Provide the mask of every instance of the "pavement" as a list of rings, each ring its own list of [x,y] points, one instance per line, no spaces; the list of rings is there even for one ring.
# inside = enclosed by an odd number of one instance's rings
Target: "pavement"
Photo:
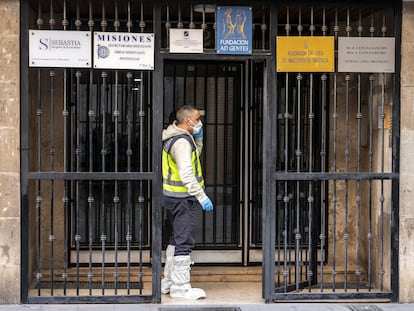
[[[414,311],[414,303],[410,304],[363,304],[323,303],[285,303],[263,304],[220,304],[216,305],[210,304],[197,305],[193,304],[187,304],[183,300],[180,304],[169,305],[163,304],[117,304],[105,305],[81,304],[75,305],[71,304],[61,305],[0,305],[0,311],[91,311],[271,311],[361,311]]]
[[[293,303],[289,302],[280,302],[265,304],[262,298],[261,287],[261,282],[230,282],[226,281],[214,282],[196,281],[191,283],[193,287],[200,287],[206,290],[208,298],[197,300],[174,299],[166,295],[162,295],[161,304],[62,304],[58,305],[54,304],[8,305],[0,305],[0,311],[113,311],[271,311],[383,311],[414,311],[414,303],[408,304],[400,304],[379,302],[375,303],[361,302],[346,302],[342,301],[336,302],[322,302],[318,301]]]

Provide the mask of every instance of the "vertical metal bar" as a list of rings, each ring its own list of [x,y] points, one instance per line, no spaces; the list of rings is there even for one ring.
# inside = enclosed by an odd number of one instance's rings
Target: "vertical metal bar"
[[[335,292],[336,290],[336,241],[337,219],[337,185],[336,180],[333,180],[333,193],[332,197],[333,209],[333,213],[332,248],[333,252],[332,263],[332,291]],[[338,126],[337,121],[338,117],[337,104],[337,74],[335,71],[334,76],[334,97],[333,101],[334,106],[333,121],[333,132],[333,172],[337,172],[337,146]],[[338,38],[339,27],[338,22],[338,10],[336,7],[335,12],[335,23],[334,28],[335,42],[337,42]]]
[[[119,236],[118,230],[119,202],[119,191],[118,182],[119,181],[115,180],[114,185],[114,195],[113,199],[114,207],[114,248],[115,256],[114,261],[114,290],[116,296],[118,293],[118,242]],[[120,114],[118,106],[119,97],[118,90],[119,78],[119,74],[118,70],[115,70],[115,77],[114,96],[115,104],[113,113],[114,117],[114,138],[115,142],[114,151],[114,170],[116,174],[118,171],[118,125]],[[115,0],[114,7],[115,5],[114,28],[117,33],[120,26],[120,22],[118,18],[118,2],[119,1]]]
[[[128,180],[127,185],[127,197],[126,218],[126,222],[127,230],[125,239],[127,244],[127,294],[130,295],[131,273],[131,248],[132,234],[131,230],[132,220],[133,193],[132,186],[132,181]],[[131,72],[127,72],[127,89],[128,87],[127,96],[127,172],[132,172],[132,158],[133,152],[132,148],[133,130],[133,116],[132,83],[132,79],[133,77]],[[129,19],[130,21],[130,14]]]
[[[81,107],[80,80],[82,74],[78,69],[75,74],[76,80],[76,104],[73,109],[74,109],[75,120],[76,146],[75,150],[76,168],[76,172],[80,172],[81,168],[81,126],[80,121]],[[75,180],[75,209],[76,207],[75,216],[75,232],[76,254],[76,295],[78,296],[80,292],[80,243],[81,239],[80,230],[80,189],[81,189],[79,180]],[[77,3],[76,12],[76,19],[75,24],[78,31],[81,25],[80,20],[80,15],[79,6]]]
[[[106,233],[106,226],[105,217],[106,213],[105,208],[105,181],[101,181],[101,220],[100,218],[101,234],[100,238],[101,240],[101,284],[102,296],[105,292],[105,247],[106,247],[105,243],[107,238]],[[101,97],[102,101],[101,106],[101,120],[102,124],[101,135],[101,171],[104,172],[106,171],[106,164],[105,166],[106,156],[107,152],[105,139],[106,129],[106,118],[105,118],[107,102],[106,83],[107,74],[104,70],[101,74],[102,81],[101,90],[102,94]]]
[[[76,197],[75,201],[76,207],[75,218],[75,231],[76,253],[76,295],[79,295],[80,269],[80,243],[81,237],[79,229],[80,229],[80,181],[76,179],[75,184],[75,193]],[[77,70],[75,74],[76,78],[76,104],[75,108],[76,122],[76,147],[75,151],[76,161],[76,172],[80,172],[81,166],[81,152],[80,123],[80,111],[81,107],[80,84],[81,72]]]
[[[130,295],[131,279],[131,245],[132,237],[131,230],[132,208],[133,197],[132,186],[132,181],[128,179],[127,184],[127,195],[126,218],[126,225],[127,229],[125,238],[127,246],[127,294]],[[132,80],[133,76],[131,72],[128,72],[127,75],[127,155],[127,172],[132,172],[132,157],[133,153],[132,148],[133,122],[133,111],[132,88]],[[128,32],[130,33],[133,26],[131,16],[131,2],[132,1],[128,0],[127,25]]]
[[[191,99],[187,100],[191,103],[194,103],[194,105],[197,105],[199,109],[205,109],[207,100],[206,101],[207,87],[207,74],[208,70],[201,69],[201,72],[202,73],[198,73],[198,68],[201,68],[201,64],[195,64],[191,70],[189,66],[186,66],[185,70],[186,74],[191,71],[192,82],[185,83],[185,93],[187,93],[187,85],[189,91],[191,88]],[[201,228],[202,235],[201,239],[202,243],[206,243],[207,239],[208,239],[205,228],[206,228],[207,219],[206,214],[202,212]],[[197,83],[199,76],[203,82],[200,83],[203,87],[204,92],[203,93],[202,100],[197,100]],[[206,167],[205,156],[202,160],[202,167]],[[202,115],[206,121],[206,116],[202,114]],[[204,153],[206,148],[206,144],[204,147]],[[205,120],[204,126],[207,127]],[[205,67],[209,66],[206,63]],[[207,135],[204,133],[205,137]],[[205,72],[204,75],[202,72]]]
[[[349,210],[349,182],[346,178],[345,183],[345,195],[344,202],[345,200],[344,233],[343,237],[344,241],[344,289],[347,293],[348,269],[348,249],[349,231],[348,224],[349,216],[348,218]],[[350,85],[349,87],[350,75],[346,73],[345,79],[346,83],[345,98],[345,111],[346,109],[345,116],[345,125],[346,129],[345,140],[345,172],[347,173],[349,169],[349,93]]]
[[[253,102],[252,93],[253,95],[253,73],[252,62],[245,61],[244,66],[241,66],[244,89],[240,92],[243,99],[240,113],[242,134],[240,139],[242,148],[241,150],[244,157],[242,163],[241,167],[244,167],[241,171],[242,189],[243,194],[241,198],[244,203],[239,219],[244,228],[244,232],[241,232],[240,237],[243,237],[243,264],[247,266],[248,262],[249,240],[249,234],[251,230],[251,226],[249,226],[250,220],[252,218],[251,206],[249,198],[251,198],[251,194],[249,190],[250,180],[251,173],[249,169],[249,162],[251,159],[249,150],[251,145],[249,140],[251,136],[250,134],[251,128],[249,120],[250,120],[250,111],[249,102]],[[251,91],[249,97],[249,89]],[[242,217],[243,213],[245,217]],[[249,218],[248,215],[251,215]],[[233,133],[235,133],[234,129]]]
[[[209,116],[207,108],[208,108],[208,95],[210,91],[209,88],[209,78],[208,71],[209,65],[210,64],[206,63],[202,66],[204,67],[202,71],[205,75],[202,75],[202,83],[204,91],[203,98],[204,105],[203,108],[205,110],[204,119],[203,121],[205,125],[205,128],[204,137],[207,137],[209,130],[207,133],[207,120],[209,120]],[[206,224],[207,220],[206,213],[202,213],[202,224],[203,228],[202,233],[202,243],[207,243],[207,239],[210,238],[206,236],[206,230],[203,229],[206,228]],[[202,167],[206,167],[206,163],[205,158],[207,157],[203,157]],[[213,202],[217,202],[215,197],[213,195],[212,200]],[[194,95],[194,102],[196,102],[196,95]],[[216,187],[212,188],[216,190]],[[196,87],[193,88],[196,89]]]
[[[262,199],[262,220],[263,226],[262,230],[263,240],[263,295],[265,303],[269,303],[275,288],[275,267],[274,260],[275,256],[276,222],[276,194],[275,196],[276,185],[275,181],[271,179],[271,172],[273,172],[275,167],[275,159],[277,139],[271,139],[276,132],[277,114],[276,116],[277,109],[273,110],[277,103],[277,78],[276,73],[273,67],[276,58],[275,49],[271,49],[272,57],[266,61],[266,73],[264,76],[264,87],[263,94],[265,94],[263,106],[263,144],[262,148],[263,152],[262,158],[263,162],[262,178],[263,180]],[[275,2],[270,2],[270,19],[269,21],[271,46],[276,46],[277,22],[277,11]]]
[[[217,4],[215,4],[214,7],[214,18],[213,29],[216,30],[217,28]]]
[[[384,204],[385,200],[384,193],[384,181],[381,177],[381,188],[380,203],[381,207],[380,224],[380,266],[379,270],[380,286],[380,291],[383,291],[384,287],[384,273],[385,275],[384,266],[384,240],[385,234],[384,221]],[[382,126],[381,129],[381,173],[384,173],[385,169],[385,104],[386,72],[381,74],[381,106],[380,121]],[[386,16],[384,11],[383,18],[383,22],[381,30],[383,37],[387,36],[386,35],[387,30],[386,23]]]
[[[300,205],[301,197],[300,181],[298,179],[296,182],[296,198],[295,207],[296,221],[294,229],[295,235],[295,282],[296,290],[298,293],[300,289],[301,273],[301,242],[302,238],[300,225],[301,225],[300,219],[301,215]],[[295,150],[296,162],[296,172],[300,174],[301,168],[302,152],[301,148],[302,134],[301,120],[302,90],[302,85],[303,75],[299,72],[296,77],[297,83],[296,82],[297,92],[297,105],[296,138],[296,146]],[[298,24],[297,28],[299,37],[302,35],[303,28],[302,21],[302,12],[300,7],[299,9]]]
[[[288,264],[288,238],[289,204],[290,199],[288,191],[288,183],[286,180],[284,183],[284,199],[283,197],[284,205],[284,228],[283,232],[284,238],[284,269],[283,273],[284,283],[284,292],[287,292],[288,280],[289,273]],[[289,170],[289,156],[288,152],[289,148],[289,109],[289,73],[285,73],[285,96],[284,127],[284,163],[285,167],[284,170],[286,174]],[[286,18],[287,21],[285,26],[286,34],[288,37],[291,27],[289,23],[289,6],[287,7]]]
[[[171,28],[170,15],[170,11],[169,4],[167,1],[166,8],[166,20],[165,24],[166,34],[166,39],[167,49],[169,49],[169,40],[170,36],[169,29]]]
[[[284,183],[284,195],[283,199],[284,205],[284,228],[282,232],[284,241],[283,243],[284,255],[283,261],[284,265],[283,273],[284,283],[284,291],[287,292],[288,279],[289,275],[288,254],[288,244],[289,224],[288,226],[289,220],[289,211],[290,199],[289,192],[288,183],[286,180]],[[285,115],[286,114],[284,127],[285,135],[285,159],[287,159],[287,144],[286,142],[288,138],[288,134],[286,134],[288,126],[288,112],[285,108]],[[286,164],[290,162],[285,162],[285,173],[289,172],[288,171],[288,164]],[[284,107],[286,108],[287,104],[287,100]],[[285,84],[288,85],[288,83]]]
[[[41,294],[41,286],[40,286],[42,278],[41,267],[41,228],[42,220],[41,222],[42,212],[42,185],[41,180],[36,180],[37,195],[36,199],[37,221],[37,272],[36,276],[37,282],[37,295],[40,296]],[[43,113],[42,100],[42,76],[40,67],[37,71],[37,109],[36,113],[37,117],[37,170],[40,172],[42,169],[42,155],[41,151],[42,142],[41,138],[42,128],[42,117]],[[38,17],[37,21],[38,29],[40,30],[43,23],[42,14],[42,10],[40,0],[39,0],[38,5]]]
[[[68,275],[67,273],[68,261],[67,263],[68,241],[67,231],[68,225],[68,184],[67,180],[64,180],[63,199],[63,264],[63,271],[62,275],[63,283],[63,295],[66,296],[67,292],[67,279]],[[67,154],[68,150],[67,141],[67,128],[69,112],[68,108],[67,97],[67,70],[68,69],[64,68],[63,75],[63,123],[64,131],[63,138],[64,142],[63,153],[63,171],[66,172],[67,170]],[[62,23],[64,30],[67,30],[67,25],[68,27],[66,0],[64,0],[63,7],[63,19]]]
[[[51,70],[49,73],[50,77],[50,170],[53,172],[55,169],[55,153],[56,155],[54,130],[55,124],[55,105],[54,101],[55,93],[55,71]],[[50,248],[50,286],[51,294],[53,297],[54,268],[54,243],[55,239],[54,230],[54,220],[55,198],[55,181],[51,179],[50,184],[50,232],[49,236]]]
[[[195,24],[193,18],[194,18],[193,15],[193,3],[191,3],[190,6],[190,19],[189,28],[191,29],[195,29]]]
[[[263,2],[262,7],[262,22],[261,27],[262,39],[261,37],[262,45],[262,50],[264,51],[266,48],[266,34],[267,28],[266,19],[266,15],[265,6]]]
[[[181,2],[178,2],[178,20],[177,27],[178,29],[182,29],[183,27],[182,19],[181,8]]]
[[[52,0],[50,0],[50,13],[49,11],[50,15],[49,22],[50,30],[54,30],[54,27],[56,23],[56,21],[54,17],[54,5],[53,7],[54,1]]]
[[[215,79],[214,83],[215,83],[214,106],[214,120],[218,120],[218,111],[219,105],[218,101],[219,95],[219,80],[220,76],[219,71],[225,66],[223,65],[215,64]],[[214,125],[214,146],[213,144],[215,150],[214,155],[214,163],[217,163],[219,156],[217,150],[218,143],[219,139],[218,135],[219,127],[216,122]],[[213,242],[217,244],[217,213],[213,213]],[[216,164],[214,167],[214,176],[213,181],[216,186],[218,183],[218,165]],[[217,197],[218,187],[214,187],[214,197]]]
[[[320,197],[321,211],[321,224],[320,228],[321,232],[319,237],[320,241],[320,292],[323,292],[324,286],[324,276],[325,260],[326,230],[325,232],[326,224],[326,181],[321,181],[321,193]],[[322,85],[322,105],[321,109],[322,115],[322,125],[321,146],[321,150],[320,154],[321,160],[321,172],[325,174],[327,147],[327,124],[326,120],[327,108],[326,109],[327,103],[326,95],[327,89],[327,76],[324,72],[321,77]]]
[[[372,199],[372,178],[369,181],[369,217],[368,234],[367,239],[368,237],[368,272],[367,270],[368,276],[368,291],[371,291],[372,283],[371,274],[372,276],[372,241],[373,237],[372,228],[373,204]],[[373,84],[374,80],[374,76],[372,73],[369,78],[369,138],[369,150],[368,154],[369,158],[369,172],[372,173],[373,171],[373,96],[374,88]]]
[[[347,178],[345,181],[345,215],[344,238],[344,291],[347,292],[348,288],[348,252],[349,230],[349,222],[348,224],[349,216],[349,182]],[[349,113],[350,101],[349,97],[351,76],[347,73],[345,76],[345,155],[345,172],[347,173],[349,170],[349,157],[350,153],[349,148]],[[347,17],[346,32],[348,38],[351,30],[350,21],[350,10],[348,7],[347,12]]]
[[[361,184],[360,180],[356,180],[356,188],[357,186],[356,192],[357,218],[356,231],[357,231],[356,235],[356,269],[355,273],[357,282],[356,289],[359,292],[361,271],[360,270],[360,252],[361,236],[360,238],[361,230]],[[358,73],[357,78],[357,83],[358,93],[357,95],[358,109],[356,117],[357,119],[357,173],[361,172],[361,121],[362,117],[361,104],[361,75],[362,74]],[[359,24],[357,29],[359,37],[361,37],[363,29],[362,23],[361,8],[359,11]]]
[[[139,117],[140,121],[139,128],[140,137],[139,144],[139,171],[142,172],[144,171],[144,158],[145,138],[144,129],[145,115],[143,93],[143,87],[144,89],[143,80],[143,71],[140,72],[141,77],[140,81],[139,106]],[[139,182],[139,195],[138,199],[139,217],[139,279],[141,284],[143,280],[143,268],[142,264],[143,258],[143,235],[144,213],[144,205],[145,201],[144,194],[144,187],[143,182],[141,179]],[[142,287],[140,287],[140,294],[142,294]]]
[[[155,174],[152,187],[152,256],[152,303],[161,303],[161,262],[162,232],[161,233],[162,224],[161,195],[159,189],[161,189],[161,173],[159,157],[162,151],[161,140],[162,119],[156,116],[163,116],[163,82],[164,62],[160,53],[161,45],[160,40],[155,40],[155,63],[158,64],[153,72],[152,78],[153,82],[152,96],[153,98],[152,114],[153,118],[152,129],[152,149],[153,153],[152,162],[152,167]],[[161,1],[158,0],[153,2],[153,33],[161,33]]]
[[[188,76],[188,66],[185,66],[184,72],[183,83],[183,87],[182,91],[183,95],[183,102],[186,103],[188,99],[187,98],[187,86],[188,80],[187,82]]]
[[[282,265],[281,267],[282,260],[281,256],[282,250],[281,240],[279,234],[281,230],[279,217],[283,202],[282,203],[283,194],[279,193],[279,183],[276,184],[273,190],[275,193],[276,213],[276,218],[274,224],[274,231],[277,232],[277,238],[275,237],[276,246],[277,252],[277,267],[275,268],[277,272],[277,279],[276,281],[278,287],[281,283],[282,273]],[[276,125],[275,135],[277,143],[280,144],[279,139],[279,130],[284,123],[276,117],[275,120]],[[276,103],[276,107],[275,112],[276,116],[283,114],[284,110],[283,106],[283,102],[277,98]],[[276,152],[275,160],[276,168],[278,163],[279,153],[280,148],[276,148]],[[278,76],[276,75],[275,81],[275,86],[271,88],[277,88]],[[263,195],[263,204],[266,199],[266,195]],[[276,38],[277,30],[272,32]],[[266,120],[265,115],[263,113],[263,119]],[[275,14],[272,10],[271,17]],[[269,29],[274,30],[274,26]],[[275,19],[273,17],[273,22]],[[271,20],[268,21],[271,23]]]
[[[227,132],[230,126],[229,123],[229,115],[228,111],[230,94],[229,89],[230,89],[229,82],[231,75],[230,70],[231,70],[229,65],[226,65],[225,67],[224,80],[225,78],[224,87],[224,97],[225,101],[224,110],[223,135],[224,135],[223,140],[223,146],[228,146]],[[224,196],[223,197],[223,225],[222,229],[223,235],[223,240],[225,241],[227,237],[227,233],[226,229],[227,225],[227,206],[228,202],[227,197],[228,185],[228,181],[227,174],[224,174],[223,179],[223,192]],[[227,172],[228,168],[228,161],[227,148],[223,148],[224,153],[223,156],[224,160],[223,167],[223,172]]]
[[[80,187],[80,181],[76,179],[75,184],[75,232],[76,254],[76,295],[79,295],[80,265],[80,243],[81,237],[79,229],[81,228],[79,224],[80,220],[79,206],[80,208],[80,193],[79,195]],[[76,146],[75,150],[76,164],[76,172],[80,172],[81,151],[80,146],[80,123],[79,116],[81,107],[80,102],[80,79],[82,75],[81,71],[76,71],[75,75],[76,77],[76,106],[74,107],[75,111],[76,121],[76,130],[75,128],[76,136]]]
[[[144,18],[144,10],[143,1],[141,0],[140,7],[140,18],[141,16],[139,26],[142,34],[143,31],[144,32],[146,25]]]
[[[295,274],[296,291],[299,291],[300,277],[301,262],[300,255],[301,257],[300,244],[301,240],[300,223],[300,181],[296,181],[296,225],[294,230],[295,232],[295,246],[296,251],[295,260],[295,264],[296,276]],[[301,166],[301,158],[302,154],[301,145],[301,107],[302,103],[301,99],[302,95],[301,93],[302,89],[301,83],[303,78],[302,74],[298,73],[296,78],[297,80],[297,131],[296,153],[295,151],[296,159],[296,172],[300,174]]]
[[[326,230],[325,232],[326,224],[326,191],[326,181],[321,181],[321,193],[320,198],[321,210],[321,214],[320,241],[320,292],[323,292],[324,288],[324,267],[325,258]],[[321,77],[322,89],[322,99],[321,104],[322,122],[321,149],[320,153],[321,163],[321,172],[325,173],[326,164],[327,146],[327,124],[326,120],[327,108],[327,74],[323,73]],[[323,11],[323,22],[322,26],[323,36],[326,36],[327,29],[326,20],[326,10],[324,6]]]
[[[312,281],[313,275],[313,245],[312,241],[313,217],[313,182],[309,180],[308,187],[308,269],[307,273],[308,281],[308,291],[311,292]],[[314,98],[313,93],[313,80],[314,78],[313,73],[310,73],[309,100],[309,116],[308,114],[309,122],[309,172],[313,172],[313,150],[314,146],[313,127],[314,114],[313,103]],[[311,36],[313,36],[315,30],[314,19],[314,10],[312,5],[311,10],[311,21],[310,28]],[[322,131],[324,130],[322,127]]]
[[[143,92],[144,90],[144,81],[143,71],[140,72],[139,91],[139,118],[140,122],[139,129],[140,136],[139,151],[139,159],[140,163],[139,167],[139,171],[142,172],[144,171],[144,166],[145,132],[145,113]],[[144,185],[142,179],[139,182],[139,195],[138,199],[139,217],[139,271],[138,275],[140,284],[142,284],[143,280],[143,245],[142,241],[143,237],[144,211],[145,206],[144,189]],[[140,21],[141,32],[144,32],[145,23],[143,14],[144,10],[143,3],[141,0],[141,23]],[[140,294],[142,294],[143,287],[141,285],[140,290]]]
[[[89,180],[88,191],[88,217],[89,221],[88,225],[89,229],[88,235],[89,245],[88,275],[88,279],[89,295],[92,295],[93,266],[93,244],[94,234],[95,220],[94,215],[95,199],[93,195],[93,182]],[[95,108],[93,105],[93,98],[94,100],[93,91],[94,86],[93,81],[93,71],[91,68],[89,71],[89,104],[88,102],[89,109],[88,113],[89,137],[89,172],[93,172],[94,147],[93,144],[93,127],[96,116]],[[94,25],[92,0],[89,0],[89,19],[88,24],[90,32],[92,33]]]
[[[301,279],[301,242],[302,238],[300,225],[301,225],[300,219],[301,215],[300,205],[301,197],[300,183],[299,179],[296,183],[296,201],[295,205],[296,211],[296,223],[294,228],[295,236],[295,282],[296,290],[298,293]],[[296,172],[300,173],[301,169],[302,153],[301,147],[302,135],[301,119],[302,91],[302,85],[303,75],[299,72],[296,77],[297,81],[297,106],[296,143],[295,153],[296,159]],[[302,12],[300,7],[299,9],[298,24],[297,28],[299,37],[301,36],[303,31],[302,18]]]
[[[106,171],[106,155],[107,153],[105,137],[106,133],[106,116],[105,118],[107,107],[107,94],[106,90],[107,86],[106,82],[108,75],[106,71],[103,71],[101,74],[102,81],[101,86],[101,116],[100,116],[102,124],[101,127],[101,171],[104,172]],[[106,214],[105,207],[105,182],[104,179],[101,183],[101,192],[100,197],[101,203],[100,222],[101,232],[100,236],[101,244],[101,292],[103,296],[105,293],[105,261],[106,241],[107,237],[106,232],[106,222],[105,218]],[[107,23],[106,17],[105,2],[102,2],[102,16],[101,25],[102,31],[106,31]]]
[[[297,28],[298,32],[298,36],[301,36],[302,34],[303,29],[302,20],[302,10],[300,6],[299,10],[298,15],[299,13],[298,20],[298,24]]]
[[[374,102],[373,98],[374,94],[374,83],[375,77],[373,73],[369,77],[369,114],[369,149],[368,153],[369,161],[369,172],[372,173],[373,171],[373,157],[374,153],[373,138],[373,134],[374,106],[373,108]],[[372,228],[373,207],[372,194],[373,190],[372,183],[372,178],[369,181],[369,212],[368,239],[368,272],[367,270],[368,278],[368,290],[370,293],[372,286],[372,241],[373,237]],[[375,30],[374,23],[374,12],[372,12],[371,18],[371,22],[370,31],[371,37],[374,37]]]
[[[50,279],[50,295],[53,296],[54,294],[54,238],[55,240],[54,233],[54,180],[50,180],[50,232],[49,236],[50,248],[50,272],[51,274]],[[54,171],[55,152],[54,125],[54,86],[55,71],[51,69],[49,73],[50,81],[50,165],[51,171]],[[49,24],[52,31],[54,28],[55,22],[54,15],[53,0],[51,0],[50,5],[50,17]]]
[[[206,19],[206,15],[205,4],[203,4],[202,17],[202,21],[201,28],[203,31],[203,35],[207,29]]]
[[[383,291],[383,284],[385,271],[384,270],[384,232],[385,234],[384,225],[384,203],[385,199],[384,194],[384,181],[381,177],[380,204],[381,208],[380,209],[380,266],[379,270],[380,286],[380,290]],[[385,143],[385,130],[384,128],[385,124],[384,119],[385,121],[385,93],[384,95],[385,89],[385,75],[383,72],[381,75],[382,82],[381,80],[381,106],[380,121],[382,125],[381,134],[381,173],[385,172],[384,171],[384,163],[385,149],[384,151]]]
[[[145,89],[145,97],[144,95],[145,102],[145,106],[147,107],[151,107],[153,106],[153,102],[151,94],[153,88],[152,81],[152,76],[153,76],[152,72],[146,72],[146,81],[147,81]],[[148,117],[146,118],[147,124],[146,128],[148,129],[151,128],[153,121],[152,123],[152,118],[153,116],[150,109],[147,108],[146,111],[148,113]],[[148,168],[152,167],[150,160],[153,154],[151,148],[147,148],[147,150],[146,157],[147,155],[147,160],[146,164]],[[148,216],[146,218],[147,226],[146,235],[147,233],[148,241],[151,234],[151,227],[150,218],[148,218],[149,213],[144,213]],[[146,185],[147,193],[150,193],[151,188],[153,183],[149,182]],[[150,131],[146,131],[146,136],[149,137],[149,133],[151,133]],[[150,210],[149,208],[148,201],[146,204],[147,209]],[[161,125],[163,124],[161,119]]]

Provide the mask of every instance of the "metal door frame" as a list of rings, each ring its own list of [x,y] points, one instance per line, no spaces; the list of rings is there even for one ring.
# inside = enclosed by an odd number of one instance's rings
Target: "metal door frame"
[[[234,79],[234,94],[240,88],[239,93],[240,99],[237,103],[240,107],[234,105],[232,109],[234,115],[230,118],[240,127],[239,146],[237,153],[239,166],[235,174],[239,174],[239,192],[235,194],[238,199],[238,204],[232,207],[239,209],[238,226],[236,230],[239,232],[238,243],[238,249],[228,248],[230,249],[210,249],[209,247],[205,249],[193,249],[192,253],[192,257],[197,264],[217,264],[221,263],[228,264],[243,265],[256,264],[262,261],[261,254],[261,249],[253,248],[251,240],[253,227],[252,222],[252,193],[255,186],[252,182],[253,166],[252,150],[250,149],[253,142],[254,130],[252,127],[253,119],[253,109],[260,109],[263,107],[252,108],[253,95],[257,95],[255,91],[253,67],[255,62],[265,64],[264,60],[258,60],[255,58],[251,57],[244,60],[234,59],[231,62],[232,66],[240,66],[238,77]],[[204,57],[195,58],[186,59],[184,64],[181,62],[181,66],[209,63],[210,61],[206,62]],[[229,63],[223,61],[223,57],[211,58],[211,62],[214,62],[218,66]],[[165,61],[182,61],[176,57],[173,59],[168,59]],[[260,130],[260,125],[256,125],[255,131]],[[262,75],[264,76],[266,70],[262,69]],[[209,142],[206,140],[204,150]],[[263,76],[258,78],[263,81]],[[205,77],[211,77],[207,75]],[[214,197],[212,199],[214,203]]]

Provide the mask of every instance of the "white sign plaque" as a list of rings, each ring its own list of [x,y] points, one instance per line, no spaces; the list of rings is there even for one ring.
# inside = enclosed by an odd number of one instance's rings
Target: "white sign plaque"
[[[93,52],[94,60],[94,68],[103,69],[119,69],[142,70],[154,70],[154,33],[132,33],[110,32],[94,32],[94,48]]]
[[[51,30],[29,30],[29,67],[54,67],[77,68],[89,68],[92,66],[91,55],[91,32],[87,31],[73,31]]]
[[[203,29],[174,29],[170,28],[170,53],[203,53]]]
[[[377,73],[395,73],[395,38],[391,37],[338,37],[338,72],[354,72]]]

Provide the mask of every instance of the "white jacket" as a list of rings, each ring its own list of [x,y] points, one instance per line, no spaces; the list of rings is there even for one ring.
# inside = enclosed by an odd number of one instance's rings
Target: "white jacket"
[[[170,150],[171,157],[177,165],[179,175],[183,184],[188,190],[189,194],[196,197],[199,202],[203,201],[207,196],[203,188],[200,187],[193,172],[192,163],[192,147],[189,141],[184,138],[178,138]],[[194,139],[193,135],[187,131],[176,126],[176,120],[174,123],[168,126],[162,133],[162,142],[176,136],[184,134],[189,136],[199,152],[200,155],[203,147],[203,138],[198,138]]]

